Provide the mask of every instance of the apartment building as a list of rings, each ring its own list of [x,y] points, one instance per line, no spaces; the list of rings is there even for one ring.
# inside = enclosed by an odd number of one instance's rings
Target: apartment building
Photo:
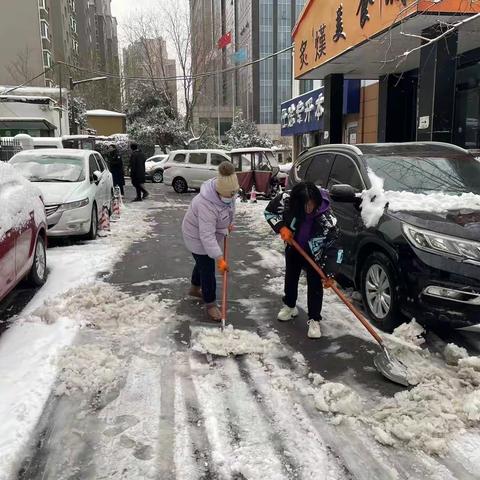
[[[176,60],[168,58],[166,41],[161,37],[157,38],[141,38],[127,46],[123,51],[124,74],[127,78],[125,81],[125,95],[128,100],[135,81],[129,81],[127,77],[132,76],[151,78],[154,81],[157,89],[165,95],[165,99],[171,106],[175,112],[178,108],[177,84],[176,80],[169,81],[159,79],[176,77]]]

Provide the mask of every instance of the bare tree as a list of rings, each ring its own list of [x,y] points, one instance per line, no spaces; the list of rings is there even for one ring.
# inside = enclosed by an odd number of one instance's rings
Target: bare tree
[[[130,44],[124,51],[124,70],[127,77],[144,77],[152,85],[159,95],[164,96],[166,100],[175,105],[176,110],[178,97],[178,110],[182,115],[184,129],[191,132],[193,138],[194,111],[200,96],[206,97],[205,87],[210,77],[201,75],[215,70],[214,63],[216,51],[211,45],[204,45],[204,40],[201,35],[196,35],[196,29],[192,28],[188,2],[175,3],[171,2],[166,3],[159,0],[158,9],[138,13],[131,18],[128,25],[124,26],[126,41]],[[126,96],[131,85],[140,80],[133,78],[126,78],[125,83]],[[167,55],[167,47],[171,49],[176,65],[176,70]],[[212,97],[208,103],[214,109],[215,102]]]
[[[16,59],[6,66],[6,69],[15,83],[20,84],[28,81],[34,74],[31,68],[31,54],[30,50],[27,45],[23,50],[19,51]]]

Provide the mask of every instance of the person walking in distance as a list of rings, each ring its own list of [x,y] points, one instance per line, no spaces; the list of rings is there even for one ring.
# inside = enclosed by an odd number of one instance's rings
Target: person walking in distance
[[[146,180],[145,170],[145,166],[146,158],[143,152],[141,151],[136,143],[132,143],[131,146],[132,153],[130,159],[130,173],[132,184],[136,190],[136,197],[134,201],[141,201],[147,198],[149,195],[148,191],[144,189],[144,184]]]
[[[310,182],[302,182],[293,187],[290,193],[285,192],[281,193],[268,204],[264,213],[267,221],[274,231],[279,234],[286,243],[285,257],[286,265],[283,301],[284,305],[277,317],[279,321],[289,321],[298,315],[297,302],[299,280],[302,270],[306,271],[307,278],[308,328],[307,334],[309,338],[321,338],[320,324],[323,299],[323,287],[321,278],[308,262],[289,244],[294,238],[298,243],[328,275],[328,280],[324,286],[330,288],[334,281],[332,277],[336,272],[343,257],[343,250],[339,250],[337,246],[338,233],[337,220],[330,208],[330,200],[327,192],[320,189]]]
[[[114,187],[119,187],[122,197],[124,196],[124,187],[125,183],[124,172],[124,167],[122,158],[117,149],[116,144],[111,144],[110,149],[107,155],[108,162],[110,171],[112,175],[113,179],[113,183]]]
[[[195,263],[191,279],[190,295],[198,298],[202,298],[205,303],[208,317],[215,321],[221,321],[221,313],[216,303],[216,289],[215,262],[219,271],[223,273],[229,269],[228,265],[224,258],[220,245],[228,233],[232,231],[235,209],[235,198],[239,190],[239,186],[235,168],[232,163],[225,161],[219,165],[217,177],[204,182],[198,195],[194,197],[183,220],[182,227],[184,242],[188,250],[192,253]]]

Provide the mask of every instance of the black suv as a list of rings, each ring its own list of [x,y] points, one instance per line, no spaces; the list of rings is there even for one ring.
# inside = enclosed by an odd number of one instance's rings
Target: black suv
[[[426,324],[446,324],[455,328],[468,327],[480,323],[480,209],[449,210],[444,213],[412,211],[390,211],[387,205],[376,227],[366,228],[361,215],[361,192],[371,188],[370,171],[384,180],[384,191],[399,192],[460,194],[470,192],[480,195],[480,162],[463,149],[449,144],[427,142],[421,143],[346,145],[327,145],[310,149],[299,156],[290,172],[288,183],[289,188],[303,180],[312,182],[330,191],[333,209],[338,219],[344,256],[340,277],[352,283],[361,292],[364,304],[372,320],[383,329],[391,330],[403,320],[402,314]]]

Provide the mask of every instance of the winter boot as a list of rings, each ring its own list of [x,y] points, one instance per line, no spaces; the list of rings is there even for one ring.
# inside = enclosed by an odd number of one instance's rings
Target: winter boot
[[[321,334],[320,323],[319,321],[312,320],[308,320],[308,331],[307,336],[312,339],[316,339],[321,338]]]
[[[202,295],[201,288],[200,286],[196,286],[192,284],[189,290],[188,294],[189,296],[201,299],[203,298]]]
[[[298,309],[295,307],[291,308],[285,305],[283,307],[278,314],[277,319],[280,321],[288,321],[292,319],[297,316],[298,316]]]
[[[220,310],[216,304],[210,304],[206,306],[207,314],[209,318],[210,319],[214,321],[220,322],[222,319],[222,315]]]

